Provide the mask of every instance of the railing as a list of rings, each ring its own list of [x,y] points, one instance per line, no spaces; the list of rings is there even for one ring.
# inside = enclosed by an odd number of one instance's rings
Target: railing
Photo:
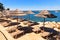
[[[2,33],[6,40],[9,40],[7,38],[1,30],[0,32]]]

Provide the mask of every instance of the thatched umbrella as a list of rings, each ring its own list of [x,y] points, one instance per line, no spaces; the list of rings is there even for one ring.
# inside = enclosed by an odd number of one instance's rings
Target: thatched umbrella
[[[30,10],[28,11],[24,12],[27,14],[35,14]],[[28,16],[30,20],[30,15],[28,15]]]
[[[2,17],[2,12],[0,10],[0,17]]]
[[[21,10],[20,12],[17,8],[16,10],[10,13],[10,16],[17,16],[17,24],[18,22],[18,16],[25,16],[27,14],[24,14]]]
[[[3,13],[3,17],[9,18],[10,16],[10,10],[5,10],[1,13]]]
[[[43,10],[42,12],[41,10],[41,13],[35,15],[35,16],[44,18],[43,27],[45,26],[45,18],[54,18],[58,17],[54,15],[49,13],[47,10]]]

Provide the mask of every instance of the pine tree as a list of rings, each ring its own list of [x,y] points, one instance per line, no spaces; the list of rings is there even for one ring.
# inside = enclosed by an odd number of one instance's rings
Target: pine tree
[[[2,3],[0,3],[0,11],[3,11],[4,9],[4,7]]]

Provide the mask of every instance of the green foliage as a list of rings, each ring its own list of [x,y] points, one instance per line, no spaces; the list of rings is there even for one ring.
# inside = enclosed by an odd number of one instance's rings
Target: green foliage
[[[7,8],[7,10],[10,10],[10,8]]]
[[[3,11],[4,9],[4,7],[2,3],[0,3],[0,11]]]

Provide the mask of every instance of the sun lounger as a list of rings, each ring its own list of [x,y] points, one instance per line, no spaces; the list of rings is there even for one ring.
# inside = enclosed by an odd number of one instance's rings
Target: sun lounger
[[[10,20],[0,19],[0,22],[9,22],[7,23],[12,22]]]
[[[14,22],[9,23],[7,26],[4,27],[12,26],[20,24],[21,23]]]
[[[6,29],[8,32],[9,33],[15,32],[17,28],[18,27],[10,27]]]
[[[41,28],[40,30],[39,26],[33,26],[33,30],[32,28],[33,32],[37,33],[41,32]]]
[[[10,34],[14,37],[12,38],[18,38],[18,35],[19,37],[22,33],[23,35],[23,31],[17,30],[17,31]]]
[[[10,23],[4,22],[0,24],[4,26],[4,27],[8,25]]]

